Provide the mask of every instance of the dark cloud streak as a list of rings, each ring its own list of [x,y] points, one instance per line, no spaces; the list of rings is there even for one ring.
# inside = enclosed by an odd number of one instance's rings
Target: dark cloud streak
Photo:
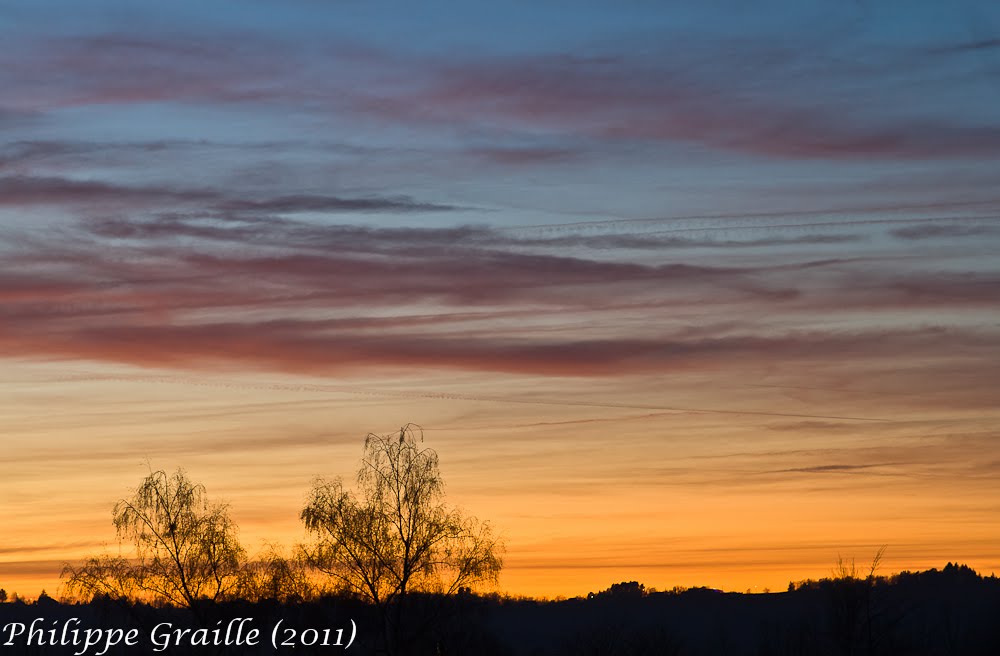
[[[897,238],[907,240],[920,240],[942,238],[967,237],[974,237],[1000,234],[1000,227],[995,225],[983,224],[951,223],[927,223],[918,225],[909,226],[892,230],[890,234]]]
[[[186,189],[150,186],[128,186],[92,180],[78,180],[60,177],[8,176],[0,178],[0,206],[21,207],[40,205],[64,205],[86,214],[96,205],[111,205],[133,208],[174,207],[178,204],[204,208],[208,213],[229,212],[239,215],[281,214],[310,212],[325,213],[360,212],[364,213],[381,212],[441,212],[455,210],[455,206],[419,202],[406,197],[372,197],[354,198],[328,195],[300,194],[257,199],[230,197],[234,193],[210,189]],[[128,221],[118,221],[119,227],[127,228]],[[103,225],[112,226],[114,221],[107,221]]]

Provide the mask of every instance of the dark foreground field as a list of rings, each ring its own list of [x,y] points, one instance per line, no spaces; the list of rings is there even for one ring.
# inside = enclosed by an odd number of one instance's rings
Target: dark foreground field
[[[890,578],[846,579],[807,582],[782,593],[750,595],[700,589],[647,593],[637,584],[621,584],[587,598],[551,602],[462,594],[450,597],[414,596],[407,599],[402,618],[405,648],[398,655],[568,655],[579,656],[743,655],[981,655],[1000,655],[1000,579],[981,577],[967,568],[950,565],[943,570],[901,574]],[[385,654],[378,640],[385,621],[368,605],[347,599],[333,599],[297,604],[231,602],[200,607],[197,616],[187,609],[165,609],[101,599],[83,605],[63,604],[45,597],[35,603],[14,602],[0,605],[0,654],[67,654],[88,655],[154,653],[177,654]],[[134,645],[120,644],[129,630]],[[84,649],[87,629],[94,645]],[[105,650],[106,642],[120,642]],[[32,621],[36,630],[29,641]]]

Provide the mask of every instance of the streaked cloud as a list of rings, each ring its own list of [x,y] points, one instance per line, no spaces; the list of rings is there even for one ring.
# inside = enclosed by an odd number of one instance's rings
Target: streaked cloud
[[[927,223],[898,228],[891,231],[892,236],[902,239],[911,240],[919,240],[940,238],[971,237],[995,235],[1000,231],[1000,227],[986,223],[975,224],[961,223]]]
[[[442,212],[456,209],[452,206],[418,202],[402,196],[387,198],[374,197],[352,198],[324,195],[294,195],[255,199],[230,199],[222,192],[210,189],[182,189],[126,186],[97,181],[47,177],[10,176],[0,178],[0,206],[23,207],[37,205],[66,205],[88,213],[96,207],[116,206],[130,208],[196,205],[212,211],[251,214],[318,212]]]

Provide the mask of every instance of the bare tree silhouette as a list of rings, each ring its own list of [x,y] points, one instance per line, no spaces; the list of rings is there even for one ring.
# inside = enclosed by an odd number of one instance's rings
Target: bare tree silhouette
[[[235,589],[245,554],[237,536],[237,528],[230,518],[226,504],[209,504],[203,485],[192,483],[181,468],[170,476],[161,470],[150,472],[130,498],[121,500],[114,506],[113,519],[120,543],[131,542],[135,549],[131,557],[104,555],[90,558],[81,567],[65,566],[62,575],[70,592],[83,597],[102,595],[124,599],[140,598],[154,602],[189,607],[194,611],[199,600],[218,600]]]
[[[409,423],[396,434],[384,435],[369,434],[365,439],[364,454],[356,479],[355,491],[346,491],[341,480],[316,480],[300,517],[317,539],[310,556],[315,566],[340,582],[345,588],[374,604],[381,613],[389,651],[398,652],[404,598],[411,592],[443,592],[448,594],[481,582],[496,581],[502,566],[503,544],[489,525],[446,506],[437,452],[422,445],[422,430]]]

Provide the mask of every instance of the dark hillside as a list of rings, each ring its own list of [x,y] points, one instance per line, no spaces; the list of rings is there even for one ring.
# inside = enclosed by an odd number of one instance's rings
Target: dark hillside
[[[454,596],[416,595],[407,600],[406,655],[505,656],[657,656],[688,655],[806,656],[993,655],[1000,653],[1000,579],[981,577],[968,568],[949,564],[944,570],[900,574],[889,578],[821,580],[792,585],[788,592],[750,595],[703,589],[647,593],[637,584],[617,584],[607,591],[581,598],[553,602],[462,593]],[[358,636],[345,653],[366,654],[386,653],[375,641],[378,620],[376,610],[358,601],[331,598],[298,604],[228,602],[203,607],[203,626],[198,626],[189,610],[150,607],[98,599],[86,604],[61,604],[47,597],[35,603],[11,602],[0,605],[0,654],[65,654],[88,655],[154,653],[185,654],[337,654],[345,648],[336,645],[339,628],[345,645],[356,622]],[[115,645],[104,651],[104,643],[81,652],[83,643],[55,646],[26,643],[26,633],[17,633],[18,622],[28,628],[33,620],[47,641],[60,641],[64,625],[70,637],[74,628],[135,630],[136,646]],[[202,629],[201,640],[225,642],[225,629],[240,618],[249,618],[242,627],[261,630],[256,646],[235,640],[231,629],[229,645],[191,644],[191,631],[159,652],[166,630]],[[279,643],[294,632],[295,647],[271,645],[271,632],[280,621]]]

